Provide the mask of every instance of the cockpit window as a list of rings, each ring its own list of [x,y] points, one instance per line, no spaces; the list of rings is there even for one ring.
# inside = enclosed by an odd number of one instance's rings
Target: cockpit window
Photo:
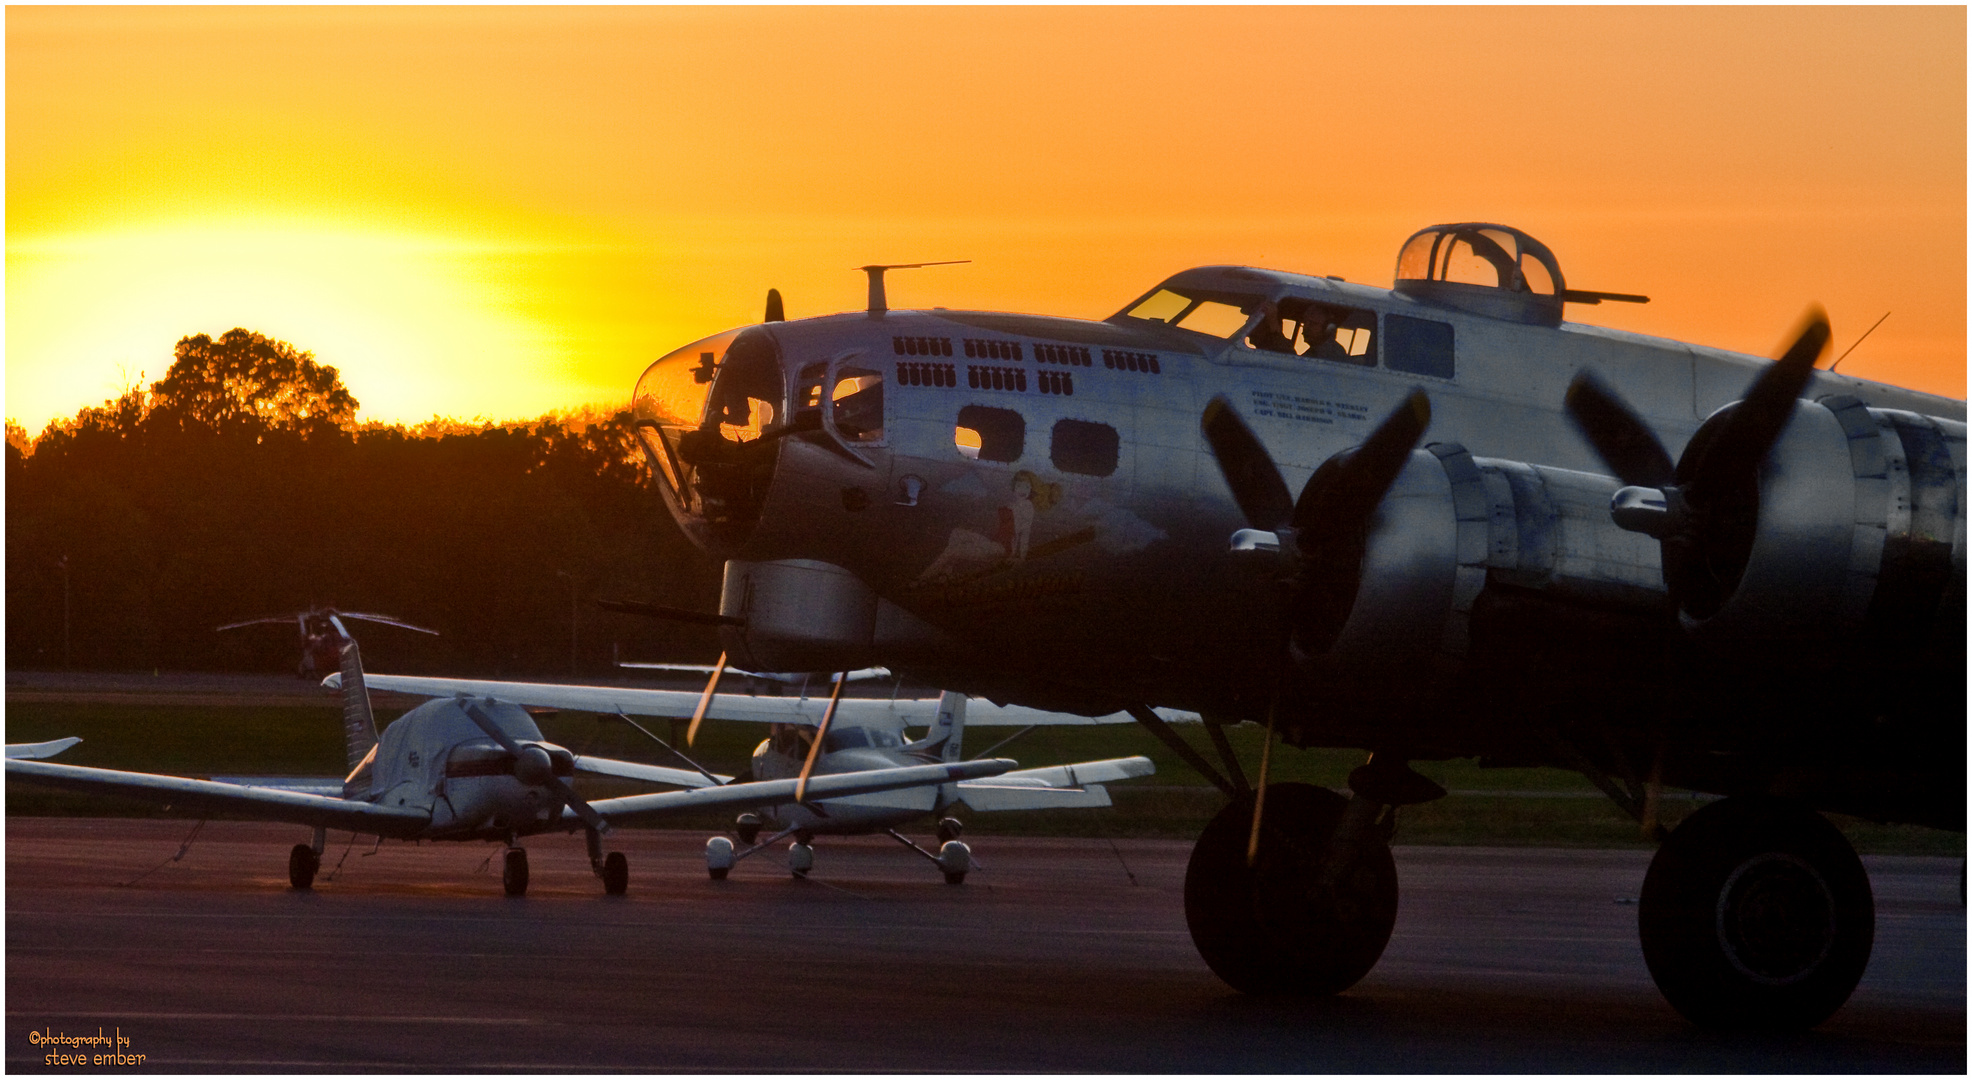
[[[866,729],[858,727],[844,727],[842,728],[831,728],[824,740],[824,750],[831,753],[848,749],[864,748],[870,745],[869,733]]]
[[[1226,302],[1222,300],[1189,295],[1169,288],[1162,288],[1125,311],[1125,316],[1164,324],[1222,339],[1235,336],[1246,326],[1252,312],[1260,303],[1258,298],[1245,305]]]

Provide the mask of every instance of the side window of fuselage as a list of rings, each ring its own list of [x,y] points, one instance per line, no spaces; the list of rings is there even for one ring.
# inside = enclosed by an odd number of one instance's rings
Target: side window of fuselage
[[[880,373],[869,369],[845,367],[839,371],[831,395],[833,423],[845,440],[854,443],[880,443],[884,437],[883,377]]]
[[[1115,429],[1106,424],[1072,419],[1063,419],[1054,424],[1051,435],[1050,458],[1053,465],[1064,472],[1100,477],[1110,476],[1116,471],[1119,459],[1120,439]]]
[[[977,405],[966,405],[959,410],[954,436],[955,447],[962,456],[972,460],[1009,463],[1018,460],[1024,451],[1025,420],[1020,413],[1011,410]]]
[[[1385,317],[1385,338],[1384,363],[1390,370],[1449,379],[1455,376],[1454,330],[1450,324],[1429,320],[1392,314]]]

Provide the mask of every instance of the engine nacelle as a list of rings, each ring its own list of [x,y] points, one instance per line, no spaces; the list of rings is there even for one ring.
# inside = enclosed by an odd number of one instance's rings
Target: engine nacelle
[[[1757,490],[1743,493],[1718,516],[1750,524],[1750,536],[1731,537],[1729,523],[1686,552],[1667,551],[1666,560],[1688,560],[1667,568],[1680,604],[1680,620],[1695,639],[1722,655],[1751,658],[1790,657],[1802,661],[1859,648],[1879,659],[1925,663],[1938,660],[1963,661],[1965,606],[1965,424],[1899,410],[1872,408],[1845,394],[1800,404],[1761,468]],[[1691,441],[1697,446],[1723,419],[1716,413]]]
[[[1398,686],[1419,689],[1459,669],[1471,647],[1470,617],[1475,603],[1489,587],[1511,587],[1608,606],[1660,611],[1666,603],[1657,542],[1617,527],[1609,518],[1608,503],[1620,482],[1600,475],[1472,456],[1456,443],[1437,443],[1414,452],[1374,515],[1353,586],[1317,592],[1347,609],[1311,613],[1302,625],[1320,628],[1303,642],[1319,667],[1337,678],[1361,679],[1387,693]]]

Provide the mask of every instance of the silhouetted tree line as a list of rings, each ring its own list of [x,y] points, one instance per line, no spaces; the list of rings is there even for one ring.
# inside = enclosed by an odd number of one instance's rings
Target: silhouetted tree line
[[[181,339],[165,378],[53,424],[32,441],[10,423],[6,450],[6,663],[17,669],[293,671],[300,655],[296,631],[268,625],[216,634],[221,624],[323,606],[388,614],[438,629],[438,638],[363,623],[353,627],[374,669],[466,675],[560,675],[569,671],[572,600],[582,672],[603,675],[619,642],[626,658],[707,656],[717,648],[709,631],[599,611],[591,601],[613,596],[711,610],[718,593],[717,568],[686,541],[668,517],[635,445],[628,412],[494,425],[435,420],[412,428],[353,423],[358,403],[331,368],[290,344],[237,328],[215,339],[202,335]]]

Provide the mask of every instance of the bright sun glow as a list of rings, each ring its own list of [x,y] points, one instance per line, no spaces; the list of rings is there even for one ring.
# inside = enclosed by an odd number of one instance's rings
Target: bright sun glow
[[[7,255],[7,413],[35,433],[48,420],[164,375],[174,343],[183,336],[246,327],[314,352],[319,362],[335,366],[361,404],[360,419],[390,422],[425,420],[439,401],[446,415],[504,418],[531,415],[566,394],[566,350],[550,330],[508,310],[494,285],[500,260],[522,248],[327,227],[243,224],[236,221],[83,236],[9,239]]]

